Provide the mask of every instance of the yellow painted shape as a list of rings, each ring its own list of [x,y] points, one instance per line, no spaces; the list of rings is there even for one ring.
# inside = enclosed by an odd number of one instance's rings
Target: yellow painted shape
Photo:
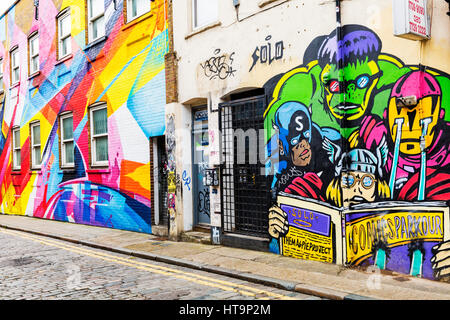
[[[33,174],[30,178],[27,184],[20,195],[16,195],[15,187],[11,182],[7,189],[5,192],[5,187],[2,187],[2,193],[4,196],[2,204],[5,208],[5,212],[9,214],[21,215],[25,215],[26,208],[29,201],[33,201],[35,200],[30,198],[30,197],[34,187],[33,186],[37,178],[37,175]]]
[[[164,69],[164,63],[156,64],[148,64],[145,71],[139,74],[143,64],[147,57],[151,46],[142,52],[141,51],[152,42],[151,36],[154,29],[156,31],[155,16],[139,23],[134,27],[125,30],[124,32],[129,31],[129,33],[108,64],[101,73],[98,78],[105,89],[111,84],[106,94],[111,104],[112,110],[114,112],[127,101],[131,88],[135,86],[134,90],[137,91],[155,76]],[[112,84],[111,83],[120,72],[119,78]],[[155,32],[154,37],[155,38],[161,32]],[[127,63],[134,60],[123,70]],[[138,74],[140,78],[136,80]]]
[[[150,162],[146,164],[141,166],[131,173],[130,173],[125,176],[128,177],[132,179],[137,183],[143,188],[146,190],[150,190],[150,179],[146,178],[149,174],[150,170]]]
[[[70,6],[71,24],[71,33],[72,37],[77,35],[82,32],[85,33],[85,2],[81,0],[64,0],[61,7],[61,11]]]
[[[350,144],[350,148],[356,148],[358,145],[359,130],[359,128],[352,133],[348,139]]]
[[[325,236],[297,228],[291,225],[287,234],[281,238],[281,251],[282,255],[289,256],[299,259],[301,259],[331,263],[333,262],[333,246],[334,240],[332,236]]]
[[[357,263],[372,254],[372,243],[375,238],[379,239],[382,235],[376,235],[375,232],[379,232],[383,235],[388,247],[393,247],[402,245],[418,239],[425,241],[443,241],[443,212],[398,212],[382,215],[374,214],[345,224],[346,236],[347,262],[359,264]],[[427,220],[426,230],[422,221],[417,225],[413,221],[419,218]],[[430,221],[434,221],[434,228],[433,233],[430,232]],[[438,221],[439,219],[439,228],[437,228]]]
[[[20,196],[20,198],[24,200],[24,206],[23,210],[21,207],[21,214],[25,214],[25,212],[27,205],[29,201],[33,201],[33,203],[35,199],[30,197],[33,190],[33,188],[37,188],[38,187],[34,187],[35,183],[38,178],[38,175],[36,174],[32,174],[28,182],[22,192]],[[43,148],[42,146],[41,151]]]
[[[22,147],[25,142],[25,141],[29,136],[31,140],[31,133],[29,124],[34,121],[39,120],[40,126],[41,151],[41,156],[43,153],[45,144],[49,137],[52,129],[52,126],[49,120],[53,122],[57,119],[48,119],[40,112],[35,115],[27,124],[21,127],[20,132],[20,137],[21,145]]]
[[[21,197],[16,197],[15,194],[15,189],[12,183],[11,183],[6,192],[4,195],[4,201],[3,203],[6,209],[5,211],[9,214],[24,215],[24,211],[21,210]]]
[[[397,67],[402,68],[403,66],[400,61],[399,61],[394,57],[384,54],[380,54],[378,57],[379,60],[383,60],[388,61],[396,65]]]

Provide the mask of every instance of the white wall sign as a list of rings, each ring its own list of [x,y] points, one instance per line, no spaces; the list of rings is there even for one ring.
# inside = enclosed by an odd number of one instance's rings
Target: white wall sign
[[[414,40],[430,39],[430,21],[427,8],[428,0],[393,0],[394,35]]]

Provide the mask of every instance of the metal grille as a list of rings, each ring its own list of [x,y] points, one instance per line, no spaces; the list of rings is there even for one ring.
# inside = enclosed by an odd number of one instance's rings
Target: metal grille
[[[159,204],[159,225],[168,225],[169,220],[168,213],[168,191],[167,174],[165,166],[167,163],[167,157],[165,140],[165,136],[161,136],[163,137],[158,137],[157,144],[158,142],[158,168],[159,198],[160,203]]]
[[[220,123],[222,135],[222,148],[223,160],[221,168],[221,182],[223,225],[223,230],[227,232],[266,237],[268,226],[268,211],[270,203],[270,187],[267,178],[264,173],[264,166],[260,160],[259,156],[262,146],[249,138],[245,137],[245,158],[243,158],[242,149],[238,148],[238,139],[235,135],[236,131],[240,129],[245,132],[250,129],[258,134],[263,132],[263,115],[266,104],[266,96],[257,97],[224,103],[220,107]],[[251,160],[255,155],[250,154],[250,143],[256,143],[257,147],[252,145],[253,150],[257,152],[257,161]]]

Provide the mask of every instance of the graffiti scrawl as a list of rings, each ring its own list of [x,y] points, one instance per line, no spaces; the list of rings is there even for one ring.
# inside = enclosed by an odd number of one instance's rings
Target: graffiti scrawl
[[[229,77],[234,75],[236,71],[232,66],[234,61],[233,57],[235,53],[234,52],[229,55],[227,54],[220,54],[221,50],[217,48],[214,52],[214,56],[210,58],[201,64],[205,76],[210,80],[218,79],[223,80]]]

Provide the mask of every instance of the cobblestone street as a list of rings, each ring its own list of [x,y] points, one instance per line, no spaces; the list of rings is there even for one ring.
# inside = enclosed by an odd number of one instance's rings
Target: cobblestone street
[[[315,297],[242,281],[204,272],[108,252],[84,247],[24,233],[0,229],[0,240],[2,244],[2,253],[0,259],[0,299],[59,299],[101,300],[120,299],[150,299],[164,300],[187,299],[227,300],[270,299],[319,299]]]

